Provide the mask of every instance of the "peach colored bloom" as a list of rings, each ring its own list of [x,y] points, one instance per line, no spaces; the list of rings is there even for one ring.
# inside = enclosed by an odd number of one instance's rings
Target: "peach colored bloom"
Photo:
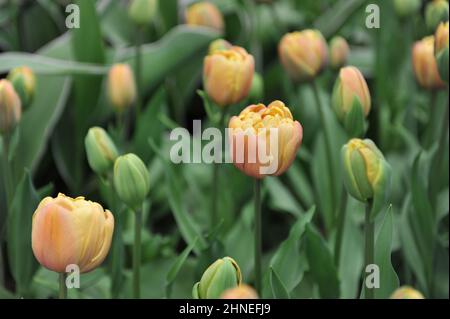
[[[416,79],[421,86],[426,89],[438,89],[442,88],[446,85],[442,80],[439,74],[436,61],[434,54],[434,36],[427,36],[421,40],[416,42],[413,47],[412,56],[413,67]]]
[[[224,24],[223,17],[221,13],[217,7],[212,3],[205,1],[194,4],[188,7],[185,12],[185,18],[188,25],[209,27],[221,32],[223,32],[224,28]]]

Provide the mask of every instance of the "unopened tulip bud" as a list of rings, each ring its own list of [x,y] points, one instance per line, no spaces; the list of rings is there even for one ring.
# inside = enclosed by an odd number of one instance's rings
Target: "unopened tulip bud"
[[[263,99],[264,91],[264,82],[262,76],[258,73],[255,72],[254,75],[251,87],[249,94],[249,99],[253,102],[261,101]]]
[[[217,39],[210,43],[208,50],[208,54],[211,55],[219,51],[228,50],[232,47],[232,44],[231,44],[227,41],[223,39]]]
[[[362,74],[356,67],[349,66],[341,69],[333,90],[332,101],[333,108],[339,120],[344,126],[350,136],[359,136],[364,132],[365,126],[365,119],[369,113],[371,108],[371,96],[366,82]]]
[[[117,158],[114,165],[114,185],[117,193],[120,199],[131,208],[136,209],[140,207],[146,198],[150,188],[149,179],[149,173],[147,168],[140,158],[134,154],[127,154]]]
[[[368,202],[369,200],[373,202],[372,216],[380,211],[386,199],[390,181],[390,174],[391,170],[389,165],[381,152],[371,140],[351,139],[347,144],[343,146],[341,153],[344,182],[346,188],[350,195],[356,199],[363,202]]]
[[[424,296],[418,291],[408,286],[403,286],[394,291],[396,292],[394,292],[390,297],[390,299],[424,299]]]
[[[88,272],[99,266],[108,254],[114,229],[114,218],[110,211],[104,210],[100,204],[86,200],[82,197],[72,198],[60,194],[55,198],[47,197],[41,201],[33,215],[32,228],[32,247],[34,255],[41,265],[50,270],[61,273],[66,272],[66,267],[70,265],[77,265],[82,273]]]
[[[440,24],[437,29],[435,35],[435,56],[439,72],[442,79],[448,83],[449,79],[449,23],[448,21]]]
[[[131,20],[138,25],[142,26],[148,24],[152,22],[157,12],[158,6],[158,0],[132,0],[128,10],[128,14]]]
[[[394,6],[397,14],[402,18],[410,16],[419,11],[421,6],[421,0],[394,0]]]
[[[133,72],[130,67],[126,64],[116,64],[111,67],[108,76],[108,91],[109,99],[112,105],[117,112],[123,112],[126,108],[130,107],[136,98],[136,87]]]
[[[216,30],[220,32],[224,32],[224,23],[222,14],[219,10],[213,3],[204,1],[193,4],[186,9],[185,15],[186,23],[193,26],[202,26],[211,28]]]
[[[332,69],[336,70],[340,68],[346,64],[350,50],[347,42],[343,37],[335,36],[330,42],[330,65]]]
[[[237,287],[233,288],[227,290],[222,294],[221,299],[258,299],[258,296],[256,291],[251,287],[247,285],[243,284]]]
[[[18,67],[12,70],[11,71],[8,76],[8,80],[11,82],[20,98],[22,103],[23,108],[27,108],[32,102],[34,95],[36,84],[36,79],[34,74],[32,70],[25,66],[21,66],[23,67]]]
[[[427,4],[425,14],[425,19],[428,29],[434,31],[441,22],[445,22],[449,20],[449,5],[447,0],[433,0]]]
[[[104,129],[99,127],[94,127],[89,129],[85,139],[85,147],[87,155],[88,162],[93,171],[98,174],[103,175],[107,173],[113,166],[115,161],[118,156],[118,152],[116,147],[114,143]]]
[[[428,36],[419,41],[414,44],[412,54],[412,60],[414,73],[417,81],[423,88],[431,90],[442,89],[445,85],[440,76],[439,73],[436,60],[434,54],[434,36]]]
[[[236,262],[231,257],[225,257],[218,260],[208,267],[208,268],[203,274],[200,281],[195,284],[193,288],[193,297],[196,299],[218,299],[228,289],[236,287],[240,285],[242,281],[242,277],[240,269]]]
[[[288,73],[295,81],[309,81],[315,78],[323,70],[327,63],[328,58],[327,45],[321,33],[317,30],[306,30],[299,32],[294,32],[284,35],[279,44],[278,50],[281,62]]]
[[[203,81],[204,87],[208,95],[218,106],[223,107],[240,102],[248,96],[252,83],[254,72],[254,59],[252,55],[248,54],[246,50],[240,47],[234,46],[227,50],[219,50],[212,54],[205,57],[203,68]]]
[[[12,84],[8,80],[2,79],[0,82],[0,134],[10,134],[19,122],[21,118],[22,108],[21,101]]]

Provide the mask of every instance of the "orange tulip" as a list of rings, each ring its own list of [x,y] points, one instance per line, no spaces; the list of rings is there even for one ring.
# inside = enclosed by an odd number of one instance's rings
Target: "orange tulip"
[[[121,112],[132,105],[136,98],[136,88],[133,71],[131,69],[128,64],[116,64],[111,67],[109,72],[108,79],[108,92],[110,101],[112,105],[117,112]]]
[[[237,287],[233,288],[227,290],[222,294],[221,299],[258,299],[258,295],[255,290],[251,287],[245,284],[242,284]]]
[[[13,86],[10,81],[1,78],[0,83],[0,134],[9,133],[13,130],[20,120],[21,118],[22,110],[21,101]]]
[[[278,176],[285,172],[292,163],[301,144],[303,135],[303,131],[302,127],[298,121],[294,121],[290,110],[280,101],[274,101],[267,108],[264,104],[251,105],[244,109],[238,116],[234,116],[230,119],[229,126],[231,157],[236,167],[246,174],[255,178],[262,178],[268,175]]]
[[[413,47],[412,56],[413,67],[416,79],[420,85],[426,89],[430,89],[430,90],[443,88],[445,84],[442,80],[439,74],[437,65],[434,54],[434,36],[428,36],[421,40],[416,42]]]
[[[212,28],[222,33],[224,29],[224,23],[222,14],[219,10],[214,4],[209,2],[203,1],[194,4],[188,7],[185,13],[185,17],[187,25],[199,26],[203,26]]]

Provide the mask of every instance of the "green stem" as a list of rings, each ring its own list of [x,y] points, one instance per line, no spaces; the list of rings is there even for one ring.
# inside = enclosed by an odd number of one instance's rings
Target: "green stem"
[[[141,239],[142,217],[142,209],[137,209],[135,212],[135,232],[134,236],[133,257],[133,296],[136,300],[140,298],[140,273],[141,251]]]
[[[142,106],[142,77],[141,73],[142,67],[142,31],[139,26],[136,31],[135,56],[135,65],[136,87],[137,93],[136,104],[135,117],[136,115],[135,121],[135,125],[138,125],[138,121],[140,117]]]
[[[3,241],[0,233],[0,287],[4,287],[5,279],[4,268],[5,270],[3,259],[3,249],[2,245]]]
[[[439,115],[436,109],[437,94],[435,90],[431,92],[430,101],[430,117],[428,120],[428,125],[426,129],[424,140],[424,148],[428,150],[433,145],[435,134],[435,128],[439,118]]]
[[[9,210],[9,206],[11,203],[12,199],[13,191],[9,161],[8,157],[9,155],[9,146],[10,138],[8,134],[7,133],[3,135],[3,141],[2,160],[4,176],[4,183],[6,195],[6,205],[7,211]]]
[[[67,298],[67,294],[66,277],[66,273],[59,273],[59,299],[65,299]]]
[[[262,265],[262,240],[261,203],[261,182],[259,179],[255,179],[254,186],[254,230],[255,240],[254,263],[255,283],[255,287],[259,295],[261,296],[262,288],[261,263]]]
[[[335,251],[334,258],[335,264],[337,268],[339,267],[340,257],[343,237],[345,226],[346,212],[347,200],[348,196],[346,191],[344,187],[342,192],[341,199],[340,208],[337,221],[337,229],[334,253]]]
[[[365,276],[364,281],[365,299],[374,299],[374,289],[367,286],[367,278],[369,274],[366,271],[367,266],[374,263],[374,223],[371,219],[372,202],[368,202],[366,206],[365,219],[365,253],[364,272]]]

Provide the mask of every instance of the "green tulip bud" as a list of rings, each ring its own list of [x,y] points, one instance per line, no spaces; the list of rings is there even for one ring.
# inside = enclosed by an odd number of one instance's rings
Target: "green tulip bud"
[[[9,74],[7,78],[11,82],[20,98],[24,109],[31,105],[34,95],[36,84],[36,80],[35,76],[33,72],[29,67],[24,66],[22,67],[18,67],[12,70]]]
[[[140,207],[144,201],[149,191],[149,173],[147,168],[140,158],[134,154],[127,154],[117,158],[114,165],[114,185],[117,193],[120,199],[131,208],[136,209]]]
[[[249,94],[249,97],[251,101],[256,103],[262,100],[264,95],[264,83],[263,79],[261,75],[255,72],[253,78],[252,83]]]
[[[394,5],[396,13],[402,18],[410,16],[419,11],[421,6],[421,0],[394,0]]]
[[[375,216],[381,209],[385,201],[390,180],[390,167],[381,152],[371,140],[351,139],[347,144],[342,147],[341,154],[343,167],[344,183],[347,190],[351,196],[360,201],[365,202],[372,201],[373,204],[371,216]]]
[[[445,0],[434,0],[428,3],[426,7],[425,15],[425,19],[428,29],[434,31],[441,22],[445,22],[449,20],[449,3]]]
[[[118,152],[116,146],[104,129],[99,127],[92,127],[88,132],[85,138],[85,146],[88,162],[92,170],[98,174],[103,175],[107,173],[113,166],[115,161],[118,156]]]
[[[158,6],[158,0],[132,0],[128,10],[128,14],[131,20],[138,25],[145,25],[151,23],[153,19],[157,12]]]
[[[218,260],[208,267],[208,268],[204,273],[200,281],[195,284],[193,288],[193,297],[196,299],[219,299],[226,290],[239,286],[242,282],[242,278],[240,269],[236,262],[231,257],[225,257]]]

